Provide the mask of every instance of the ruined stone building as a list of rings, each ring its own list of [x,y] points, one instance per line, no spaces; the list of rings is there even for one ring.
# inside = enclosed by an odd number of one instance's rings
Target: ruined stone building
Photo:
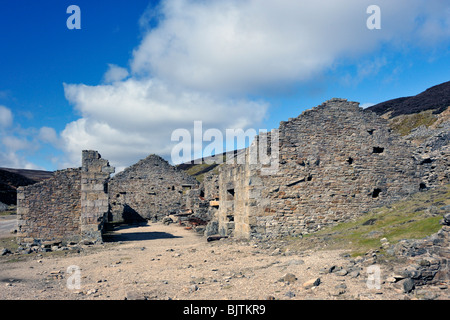
[[[56,171],[53,177],[33,185],[18,188],[17,198],[18,202],[17,215],[18,222],[17,235],[19,243],[27,243],[47,241],[62,242],[77,242],[83,239],[94,242],[101,241],[103,226],[107,219],[108,207],[108,191],[107,181],[114,168],[95,151],[82,151],[82,167]]]
[[[256,137],[251,146],[241,153],[243,162],[233,164],[225,163],[219,166],[219,173],[206,175],[201,183],[155,154],[151,155],[110,178],[114,170],[96,151],[83,151],[81,168],[57,171],[52,178],[18,190],[18,242],[49,241],[101,241],[105,222],[131,222],[143,220],[159,221],[169,215],[183,212],[209,224],[199,229],[206,235],[219,234],[225,236],[260,239],[302,235],[359,216],[372,208],[382,206],[436,184],[450,182],[448,137],[438,139],[439,144],[427,140],[423,146],[417,146],[393,132],[386,121],[369,110],[361,109],[358,103],[340,99],[332,99],[287,121],[282,121],[277,131]],[[264,140],[268,142],[266,149],[269,159],[277,165],[268,171],[267,165],[253,159],[263,156],[259,143]]]
[[[256,148],[257,140],[247,150],[245,164],[221,165],[219,174],[220,202],[217,217],[220,234],[244,238],[271,238],[283,236],[295,236],[316,231],[323,227],[350,219],[363,213],[372,208],[384,205],[428,187],[423,179],[428,169],[424,164],[428,161],[422,161],[415,156],[416,147],[393,132],[386,121],[370,111],[360,108],[358,103],[340,99],[332,99],[315,108],[305,111],[299,117],[280,122],[279,133],[279,168],[273,174],[261,175],[263,165],[253,164],[249,161],[251,150]]]
[[[106,222],[131,222],[151,220],[159,220],[169,214],[177,213],[186,207],[186,195],[191,188],[198,186],[198,182],[192,177],[172,166],[159,156],[151,155],[132,166],[110,179],[110,174],[114,172],[114,168],[109,166],[108,160],[102,159],[97,151],[82,151],[82,167],[57,171],[53,177],[33,185],[19,188],[18,193],[18,242],[23,243],[52,241],[56,242],[76,242],[83,240],[94,242],[102,242],[102,234]]]
[[[156,221],[170,214],[175,214],[186,207],[185,195],[191,189],[198,186],[197,180],[186,173],[169,164],[167,161],[156,155],[151,155],[129,167],[112,178],[109,182],[110,206],[109,221],[118,222],[127,222],[139,220],[151,220]]]

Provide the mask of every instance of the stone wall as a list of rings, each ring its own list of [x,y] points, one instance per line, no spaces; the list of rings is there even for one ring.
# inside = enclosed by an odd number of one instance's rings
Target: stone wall
[[[396,274],[404,278],[410,278],[415,285],[436,284],[450,280],[450,268],[449,264],[450,254],[450,213],[447,213],[440,222],[443,226],[438,232],[424,239],[419,239],[401,240],[394,246],[393,250],[394,254],[400,257],[406,257],[408,260],[408,265],[405,267],[400,267],[395,270]]]
[[[51,178],[27,187],[19,187],[17,197],[18,202],[17,213],[18,226],[17,238],[20,243],[31,243],[35,241],[77,241],[81,240],[80,228],[81,206],[80,189],[81,191],[81,169],[68,169],[55,172],[54,176]]]
[[[101,158],[100,154],[96,151],[90,151],[84,150],[82,154],[81,183],[81,234],[82,238],[89,241],[98,242],[102,241],[102,236],[103,226],[106,221],[109,207],[108,180],[111,173],[114,173],[114,167],[110,166],[107,160]]]
[[[210,173],[205,175],[203,180],[197,188],[189,190],[186,194],[186,209],[192,212],[190,217],[202,224],[194,227],[195,231],[206,236],[215,235],[218,233],[218,225],[217,214],[219,201],[219,193],[218,174]],[[203,224],[209,224],[206,228]]]
[[[122,222],[137,221],[145,219],[150,220],[159,220],[163,217],[170,214],[177,213],[186,207],[186,202],[185,195],[187,191],[194,187],[198,186],[198,182],[192,177],[188,175],[184,172],[170,165],[167,161],[156,155],[151,155],[126,169],[112,178],[109,183],[109,196],[110,212],[108,220],[112,222]]]
[[[17,211],[18,217],[18,231],[17,238],[19,243],[46,242],[77,242],[81,240],[85,240],[94,242],[101,241],[101,235],[104,219],[108,209],[107,179],[114,168],[110,167],[107,160],[102,159],[97,151],[82,151],[82,167],[57,171],[53,177],[33,185],[19,188],[17,197],[18,203]]]
[[[434,129],[425,128],[417,131],[422,131],[421,135],[427,137],[417,148],[414,156],[421,167],[423,167],[424,175],[422,179],[423,187],[432,187],[436,185],[441,185],[450,183],[450,122],[446,122]],[[417,137],[417,133],[415,130],[413,133],[405,138],[412,140]]]
[[[262,165],[249,163],[250,147],[247,151],[245,164],[221,165],[219,177],[220,192],[219,227],[221,234],[233,234],[238,237],[252,237],[263,238],[267,237],[292,236],[314,232],[325,226],[348,220],[374,207],[384,205],[420,190],[424,169],[417,166],[417,162],[412,157],[415,147],[392,132],[386,121],[375,114],[359,107],[358,103],[340,99],[332,99],[317,107],[302,113],[299,117],[280,123],[279,132],[279,168],[272,175],[261,175]]]

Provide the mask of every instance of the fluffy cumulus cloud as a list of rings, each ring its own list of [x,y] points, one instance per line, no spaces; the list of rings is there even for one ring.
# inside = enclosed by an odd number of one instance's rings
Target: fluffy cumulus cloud
[[[177,90],[168,86],[162,82],[154,79],[141,80],[130,79],[107,85],[92,86],[80,85],[65,85],[66,98],[81,112],[82,118],[67,125],[62,135],[70,159],[69,163],[79,163],[81,149],[97,149],[116,166],[121,167],[132,164],[129,161],[134,161],[151,153],[156,153],[168,158],[175,143],[171,141],[172,132],[177,129],[182,128],[192,131],[194,126],[194,121],[202,121],[205,130],[209,128],[217,128],[223,130],[227,128],[247,128],[262,121],[267,108],[267,104],[239,99],[227,99],[188,90]]]
[[[194,120],[202,120],[205,126],[222,130],[226,128],[258,128],[268,109],[268,104],[247,98],[261,95],[268,90],[277,90],[309,80],[342,61],[356,60],[386,44],[401,48],[404,44],[425,45],[438,40],[428,35],[439,35],[439,41],[450,38],[449,5],[443,0],[419,1],[401,0],[380,0],[376,3],[381,9],[381,30],[370,30],[365,26],[369,15],[366,10],[373,1],[361,0],[300,1],[284,0],[219,0],[215,1],[167,0],[145,12],[139,22],[145,31],[141,43],[134,49],[128,69],[110,64],[102,84],[91,86],[80,84],[65,84],[64,89],[67,100],[81,113],[81,118],[67,125],[61,135],[68,157],[66,165],[79,165],[81,149],[97,149],[117,167],[128,165],[150,153],[168,156],[174,144],[170,141],[171,132],[178,128],[192,129]],[[376,72],[388,62],[380,58],[358,70],[358,78]],[[50,140],[54,140],[53,132],[41,132]]]
[[[282,0],[235,0],[217,1],[169,0],[162,3],[159,16],[147,14],[148,18],[163,16],[157,27],[148,32],[139,47],[134,50],[131,67],[134,74],[149,74],[191,88],[224,92],[255,92],[307,80],[333,65],[342,58],[356,57],[374,50],[387,40],[399,44],[405,41],[430,41],[430,34],[448,37],[449,29],[448,12],[442,12],[442,8],[446,6],[442,0],[420,1],[398,0],[378,0],[377,4],[381,10],[381,30],[368,30],[366,22],[370,15],[365,11],[374,1],[360,0],[300,1]]]

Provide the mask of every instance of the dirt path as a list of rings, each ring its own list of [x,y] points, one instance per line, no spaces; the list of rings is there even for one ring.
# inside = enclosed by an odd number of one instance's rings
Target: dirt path
[[[345,266],[351,263],[348,258],[342,258],[343,251],[332,251],[306,252],[299,254],[280,254],[272,249],[263,249],[255,243],[226,240],[210,242],[192,232],[175,225],[157,224],[119,230],[121,242],[110,243],[100,246],[85,247],[80,253],[55,252],[49,255],[29,254],[25,261],[11,261],[13,256],[0,257],[0,299],[133,299],[137,298],[158,299],[335,299],[403,299],[406,295],[389,284],[382,284],[381,289],[368,289],[367,284],[367,275],[364,269],[354,278],[349,275],[341,276],[335,273],[320,274],[320,269],[333,266]],[[74,285],[75,273],[69,274],[67,270],[69,266],[78,266],[80,273],[80,288],[68,288],[67,283]],[[320,278],[320,285],[310,288],[302,286],[307,280]],[[284,281],[279,281],[285,276]]]

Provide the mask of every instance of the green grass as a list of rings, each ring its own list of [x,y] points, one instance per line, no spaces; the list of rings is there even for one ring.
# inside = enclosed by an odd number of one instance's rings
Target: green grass
[[[420,239],[430,235],[438,231],[442,227],[439,223],[445,211],[438,209],[446,205],[450,205],[450,184],[439,188],[418,193],[405,200],[394,203],[391,205],[372,210],[372,211],[352,221],[341,223],[335,226],[327,228],[312,234],[306,235],[301,239],[288,239],[291,247],[295,249],[302,248],[324,247],[330,249],[346,249],[352,252],[353,257],[364,253],[371,249],[380,249],[381,244],[380,239],[386,238],[390,244],[394,244],[403,239]],[[437,215],[431,215],[427,209],[432,206],[437,208]],[[373,218],[373,224],[363,224]]]
[[[13,237],[1,238],[0,239],[0,248],[6,248],[13,252],[17,249],[19,245],[18,244],[14,235]]]
[[[422,125],[428,127],[434,123],[438,118],[432,114],[433,110],[428,110],[423,112],[406,115],[401,115],[390,120],[392,129],[398,133],[403,136],[410,134],[412,130]]]
[[[204,164],[200,164],[194,165],[190,168],[186,170],[186,173],[192,176],[198,180],[196,181],[202,182],[204,178],[205,174],[209,174],[210,173],[218,174],[218,166],[215,164],[210,164],[202,163]]]
[[[0,216],[5,216],[14,215],[16,214],[16,210],[15,209],[11,209],[11,210],[0,211]]]

